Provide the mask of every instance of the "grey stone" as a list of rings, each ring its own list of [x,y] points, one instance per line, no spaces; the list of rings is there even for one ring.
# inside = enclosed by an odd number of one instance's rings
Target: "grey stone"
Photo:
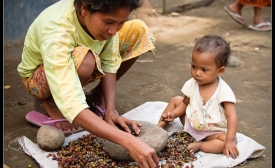
[[[168,132],[163,129],[157,126],[146,121],[144,121],[134,120],[143,125],[139,128],[141,131],[139,135],[133,135],[145,142],[153,148],[154,148],[157,153],[159,152],[167,145],[168,141]],[[99,137],[97,137],[97,138],[102,144],[105,149],[106,152],[108,152],[109,157],[116,160],[133,161],[134,161],[127,150],[122,146]]]
[[[60,149],[63,144],[65,141],[65,136],[63,132],[56,128],[52,126],[46,125],[44,125],[40,127],[37,133],[37,143],[40,148],[46,151],[54,151]]]
[[[230,67],[236,67],[242,65],[242,63],[237,57],[233,56],[232,55],[228,61],[227,66]]]

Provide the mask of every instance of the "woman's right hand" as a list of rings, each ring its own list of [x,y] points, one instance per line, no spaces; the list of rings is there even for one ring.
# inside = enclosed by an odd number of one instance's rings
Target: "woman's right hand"
[[[155,150],[146,143],[139,139],[133,136],[134,137],[132,138],[136,140],[130,140],[130,144],[128,144],[129,148],[127,148],[131,156],[136,162],[140,168],[155,168],[159,167],[158,162],[159,164],[159,158],[158,158]]]
[[[139,139],[133,135],[116,128],[101,119],[95,114],[88,109],[85,109],[79,113],[75,118],[73,122],[73,123],[77,124],[92,134],[96,135],[102,138],[121,145],[122,146],[127,149],[132,158],[133,158],[140,168],[154,168],[158,167],[159,158],[158,158],[155,150],[146,143],[140,139]]]

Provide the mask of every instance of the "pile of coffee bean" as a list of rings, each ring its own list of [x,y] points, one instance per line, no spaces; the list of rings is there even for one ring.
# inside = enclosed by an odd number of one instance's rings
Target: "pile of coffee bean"
[[[83,136],[76,140],[70,142],[65,146],[64,146],[55,153],[50,153],[45,157],[50,157],[58,162],[58,168],[94,168],[98,167],[105,168],[137,168],[138,166],[136,162],[124,161],[120,161],[109,158],[108,153],[104,149],[100,142],[96,139],[96,135],[88,134]],[[197,160],[195,156],[190,154],[190,153],[187,149],[188,144],[196,141],[188,133],[182,132],[173,132],[169,137],[168,142],[164,149],[157,154],[161,162],[160,167],[165,168],[180,168],[186,163],[192,163],[192,161]],[[189,167],[193,168],[193,166]]]
[[[185,132],[174,132],[169,136],[168,141],[168,142],[164,149],[159,152],[158,155],[158,156],[161,162],[162,160],[161,167],[164,168],[181,168],[184,164],[185,163],[192,163],[193,160],[194,162],[197,158],[193,155],[191,154],[187,148],[187,147],[190,143],[195,142],[195,139],[189,134]],[[191,168],[195,167],[191,164]],[[190,166],[186,166],[186,168],[187,168]]]

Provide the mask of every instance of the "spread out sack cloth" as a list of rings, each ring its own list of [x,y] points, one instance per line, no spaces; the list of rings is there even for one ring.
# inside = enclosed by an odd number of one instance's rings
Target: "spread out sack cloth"
[[[237,133],[237,146],[239,150],[239,155],[236,159],[228,158],[222,154],[217,154],[205,153],[200,151],[195,154],[197,158],[192,164],[196,168],[202,167],[207,168],[229,168],[245,162],[247,159],[260,157],[266,148],[261,145],[254,140],[240,133]],[[157,124],[160,116],[168,103],[164,102],[147,102],[126,113],[122,116],[134,120],[140,120],[149,122],[153,124]],[[55,153],[53,152],[47,152],[40,149],[38,145],[34,143],[26,137],[24,136],[17,139],[24,152],[35,159],[39,164],[41,168],[58,168],[58,162],[46,157],[49,153]],[[167,129],[168,135],[171,135],[173,132],[182,131],[183,127],[179,119],[177,117]],[[85,135],[90,133],[86,131],[82,131],[71,135],[65,138],[64,147],[69,142],[77,139]],[[184,167],[191,164],[186,162],[183,166]]]

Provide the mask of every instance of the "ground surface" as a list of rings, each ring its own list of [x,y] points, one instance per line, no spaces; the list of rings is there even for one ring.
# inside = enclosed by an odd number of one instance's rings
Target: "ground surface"
[[[150,53],[144,54],[124,77],[117,83],[117,110],[122,114],[148,101],[163,101],[168,102],[170,98],[176,95],[181,95],[180,90],[185,81],[190,78],[190,61],[194,38],[200,36],[207,34],[217,34],[222,36],[231,42],[232,51],[232,55],[241,60],[243,64],[238,67],[227,67],[225,73],[222,77],[232,88],[237,98],[236,108],[238,115],[238,132],[243,134],[253,139],[267,148],[261,157],[255,159],[251,159],[243,166],[236,166],[245,168],[271,167],[272,158],[271,153],[271,85],[272,66],[271,61],[271,32],[265,32],[253,31],[238,24],[230,18],[224,10],[223,6],[228,5],[235,0],[216,0],[208,6],[204,6],[182,12],[179,17],[173,17],[169,15],[160,15],[157,17],[146,17],[145,20],[157,36],[156,47],[156,58]],[[4,86],[9,85],[10,89],[4,89],[4,163],[12,168],[19,168],[26,167],[30,164],[35,168],[39,167],[36,161],[22,151],[17,151],[12,149],[8,146],[11,142],[11,147],[18,148],[12,141],[24,135],[34,142],[36,142],[36,135],[38,128],[25,120],[25,115],[34,108],[33,99],[23,88],[18,74],[16,68],[20,61],[22,52],[23,42],[10,47],[4,47]],[[249,24],[252,22],[253,11],[251,7],[245,7],[242,14]],[[271,8],[264,8],[263,12],[263,16],[266,21],[271,21]],[[156,0],[149,0],[154,8]]]

